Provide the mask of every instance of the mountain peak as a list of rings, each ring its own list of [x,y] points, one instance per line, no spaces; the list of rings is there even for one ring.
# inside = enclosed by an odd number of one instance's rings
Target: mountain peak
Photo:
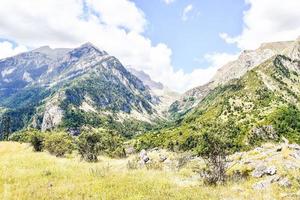
[[[84,49],[89,52],[91,51],[95,51],[101,54],[102,55],[108,55],[108,53],[106,51],[102,50],[101,50],[96,46],[90,42],[87,42],[83,44],[79,47],[74,50],[80,50],[78,49],[82,50]]]
[[[86,47],[98,49],[95,45],[90,42],[85,42],[87,43],[83,43],[80,47]]]
[[[48,46],[42,46],[36,49],[32,50],[32,52],[36,53],[40,53],[46,55],[51,58],[54,59],[60,58],[61,57],[71,50],[72,49],[64,48],[56,48],[52,49],[51,47],[47,45]]]
[[[148,86],[152,89],[157,89],[162,90],[164,87],[162,83],[158,82],[152,80],[150,76],[143,71],[141,70],[137,70],[133,68],[127,67],[128,71],[135,75],[137,77],[144,82],[144,84]]]

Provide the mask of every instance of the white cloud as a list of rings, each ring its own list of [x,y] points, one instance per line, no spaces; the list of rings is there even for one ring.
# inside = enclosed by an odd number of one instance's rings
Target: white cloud
[[[206,54],[203,58],[209,63],[209,67],[205,68],[198,68],[194,70],[190,73],[185,73],[181,70],[175,73],[175,76],[171,78],[175,77],[174,82],[179,82],[182,84],[182,88],[177,86],[179,91],[183,91],[184,90],[189,89],[205,84],[210,81],[213,76],[217,71],[217,70],[225,64],[236,59],[238,56],[238,52],[237,54],[217,53],[214,53],[210,54]],[[197,62],[198,60],[203,61],[203,59],[195,59]]]
[[[292,40],[296,39],[300,34],[300,0],[288,0],[284,1],[280,0],[245,0],[246,3],[250,5],[249,10],[245,11],[243,19],[244,25],[243,31],[240,35],[233,37],[227,36],[229,35],[225,33],[219,34],[226,42],[231,43],[236,43],[239,48],[244,49],[253,49],[258,47],[261,43],[266,42]]]
[[[175,2],[175,0],[163,0],[165,3],[169,5],[170,4]]]
[[[219,53],[215,52],[215,53],[205,55],[205,59],[211,63],[211,66],[217,68],[217,69],[221,67],[225,64],[229,62],[237,59],[240,53],[231,54],[225,53]]]
[[[186,89],[206,83],[216,70],[211,56],[213,66],[206,69],[196,69],[190,73],[186,73],[182,70],[175,70],[171,63],[172,50],[165,44],[161,43],[154,45],[149,38],[142,35],[147,25],[147,21],[143,12],[132,2],[128,0],[88,0],[84,1],[80,0],[65,0],[61,1],[45,0],[41,1],[33,0],[1,0],[0,13],[0,38],[4,38],[8,40],[16,42],[20,46],[14,47],[9,42],[0,43],[3,47],[0,46],[0,57],[4,57],[16,54],[27,49],[23,45],[31,49],[48,44],[52,47],[76,47],[85,42],[90,41],[101,49],[105,50],[118,58],[125,66],[129,65],[134,68],[144,71],[150,75],[153,80],[161,82],[170,88],[182,92]],[[187,12],[193,8],[187,8]]]
[[[146,21],[144,17],[144,13],[139,9],[137,8],[133,2],[121,0],[87,0],[87,3],[90,8],[93,8],[90,10],[100,13],[100,20],[106,24],[112,25],[118,27],[118,26],[128,28],[126,29],[132,30],[138,32],[143,32],[146,24]]]
[[[190,4],[188,5],[184,8],[184,9],[182,13],[182,17],[181,17],[183,21],[189,20],[188,19],[188,14],[193,10],[193,6],[194,5]]]
[[[11,56],[27,51],[27,48],[24,46],[18,46],[14,47],[13,44],[7,41],[2,41],[4,42],[0,42],[0,58],[3,58]]]

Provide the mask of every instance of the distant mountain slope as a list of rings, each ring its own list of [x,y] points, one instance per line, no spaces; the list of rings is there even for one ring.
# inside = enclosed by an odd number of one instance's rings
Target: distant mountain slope
[[[292,43],[290,51],[284,51],[285,55],[275,55],[253,68],[247,71],[241,77],[232,79],[225,83],[212,88],[208,91],[202,88],[206,95],[202,96],[200,102],[189,112],[177,120],[177,125],[154,133],[150,133],[140,138],[138,143],[146,148],[148,146],[163,146],[167,148],[177,148],[181,150],[187,150],[195,148],[200,135],[215,125],[222,124],[229,128],[232,134],[230,138],[233,149],[247,148],[266,140],[278,140],[283,136],[294,142],[300,143],[300,65],[300,40]]]
[[[144,71],[140,71],[132,68],[128,68],[128,71],[133,74],[141,80],[143,81],[143,83],[151,89],[154,90],[156,89],[161,90],[165,87],[164,86],[162,83],[153,81],[148,74],[147,75]]]
[[[89,43],[87,43],[75,49],[52,49],[48,47],[44,47],[12,57],[0,60],[0,106],[2,111],[2,115],[6,115],[10,116],[12,123],[12,131],[25,127],[29,125],[46,130],[59,126],[70,127],[75,127],[88,124],[93,125],[101,123],[101,119],[113,116],[114,120],[121,121],[125,119],[136,119],[144,121],[148,121],[153,118],[159,117],[154,107],[159,103],[152,95],[149,88],[145,87],[142,81],[125,69],[118,59],[97,48]]]
[[[190,90],[183,94],[181,99],[175,102],[171,105],[170,110],[171,114],[176,115],[175,111],[184,114],[199,103],[210,91],[220,85],[224,85],[229,81],[236,78],[240,78],[242,76],[248,71],[259,65],[274,56],[280,54],[289,56],[294,58],[292,55],[293,49],[298,40],[296,41],[278,42],[266,43],[262,44],[258,49],[254,50],[246,50],[241,53],[237,60],[228,63],[219,69],[210,82],[205,85],[194,88]]]
[[[162,84],[163,83],[153,81],[149,75],[142,71],[134,70],[136,69],[129,68],[128,70],[133,74],[139,78],[141,80],[142,80],[145,85],[145,86],[149,87],[150,91],[156,102],[155,108],[159,114],[159,115],[163,117],[168,118],[168,110],[170,105],[175,101],[179,99],[180,95],[180,94],[176,92],[171,90]]]

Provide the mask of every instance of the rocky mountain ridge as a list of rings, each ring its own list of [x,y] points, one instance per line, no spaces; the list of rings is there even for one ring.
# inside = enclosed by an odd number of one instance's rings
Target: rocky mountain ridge
[[[247,72],[271,58],[277,55],[284,55],[294,60],[299,58],[299,49],[300,37],[293,41],[274,42],[268,43],[263,43],[258,49],[254,50],[244,50],[240,55],[237,60],[229,62],[220,68],[213,77],[208,83],[202,86],[196,87],[184,93],[180,99],[173,104],[170,108],[170,112],[176,111],[181,113],[185,113],[194,107],[211,91],[219,85],[223,85],[227,83],[231,80],[239,78]]]
[[[75,49],[52,49],[46,46],[8,58],[0,60],[0,107],[5,110],[8,115],[16,121],[22,112],[20,124],[14,124],[13,130],[24,127],[29,125],[44,130],[51,129],[55,127],[63,125],[67,119],[69,125],[80,126],[74,121],[82,121],[91,120],[95,118],[87,115],[114,116],[115,120],[134,119],[146,121],[160,117],[155,107],[160,104],[160,99],[152,94],[150,88],[145,86],[141,80],[131,73],[122,65],[118,59],[99,49],[90,43],[87,43]],[[71,124],[72,117],[74,119]]]
[[[149,75],[142,71],[136,70],[132,68],[128,68],[129,71],[141,80],[142,80],[144,84],[150,88],[150,91],[152,95],[157,102],[156,106],[156,110],[157,110],[160,116],[167,118],[168,116],[168,110],[170,105],[180,97],[180,94],[174,91],[173,91],[162,84],[163,83],[153,81]]]

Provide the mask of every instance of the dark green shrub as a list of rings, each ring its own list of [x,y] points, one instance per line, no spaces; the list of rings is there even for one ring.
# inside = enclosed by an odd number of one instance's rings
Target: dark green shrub
[[[30,136],[30,143],[33,147],[34,151],[39,152],[43,151],[44,145],[44,139],[45,135],[42,133],[38,131],[33,131]]]
[[[204,173],[204,179],[207,184],[213,184],[213,185],[224,182],[226,179],[226,157],[230,152],[231,145],[232,142],[230,136],[235,135],[227,129],[226,125],[222,124],[217,124],[217,125],[208,130],[201,135],[200,141],[199,145],[197,149],[198,155],[204,159],[206,163],[206,170]]]
[[[79,153],[83,159],[89,162],[95,162],[99,159],[97,157],[101,154],[105,154],[111,157],[125,157],[126,155],[125,151],[123,147],[123,138],[119,135],[111,131],[103,129],[90,129],[88,130],[84,130],[77,140],[76,145]]]
[[[89,130],[91,131],[86,130],[88,131],[85,131],[79,136],[77,141],[76,144],[78,151],[82,158],[83,159],[89,162],[97,162],[98,160],[98,156],[99,156],[101,152],[103,152],[105,148],[105,144],[104,139],[102,136],[101,132],[97,131]]]
[[[12,134],[9,136],[9,140],[12,141],[24,143],[29,143],[31,138],[31,132],[29,131],[19,131],[17,132],[16,132]]]
[[[45,135],[44,147],[49,153],[58,157],[61,157],[68,153],[72,153],[72,151],[74,147],[73,138],[69,134],[61,132],[62,133],[49,133],[46,137]]]
[[[300,111],[296,106],[292,105],[287,105],[289,106],[282,106],[278,108],[272,113],[268,116],[267,123],[272,124],[274,128],[278,135],[279,136],[283,136],[287,138],[290,142],[293,142],[300,143]]]

